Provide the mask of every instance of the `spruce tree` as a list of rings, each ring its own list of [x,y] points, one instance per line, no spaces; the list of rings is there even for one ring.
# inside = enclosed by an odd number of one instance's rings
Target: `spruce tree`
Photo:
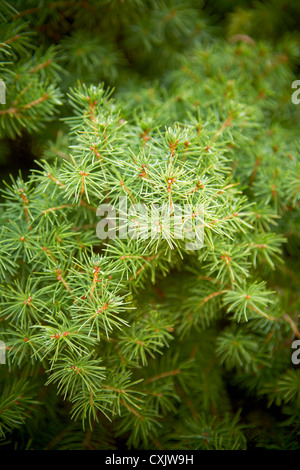
[[[268,2],[269,10],[260,1],[250,10],[247,2],[230,2],[226,16],[219,1],[214,10],[196,1],[106,1],[37,3],[27,0],[1,4],[1,79],[6,87],[6,102],[0,109],[2,161],[11,162],[16,145],[30,147],[32,170],[15,172],[3,182],[1,206],[0,271],[1,284],[0,339],[5,343],[5,363],[0,365],[0,438],[4,449],[141,449],[178,450],[299,449],[300,410],[299,337],[299,107],[292,100],[299,62],[299,47],[293,18],[300,13],[296,3],[287,8],[285,2]],[[284,23],[280,12],[285,11],[291,28],[279,37],[272,25]],[[258,28],[272,6],[274,19],[268,31]]]

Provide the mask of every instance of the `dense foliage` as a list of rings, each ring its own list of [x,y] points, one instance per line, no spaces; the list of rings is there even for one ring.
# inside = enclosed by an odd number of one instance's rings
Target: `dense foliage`
[[[254,448],[299,449],[300,415],[300,370],[292,358],[294,341],[299,339],[299,239],[300,217],[299,108],[291,99],[300,58],[297,24],[300,14],[298,2],[229,2],[225,11],[224,2],[202,3],[195,1],[98,1],[38,3],[27,0],[1,4],[0,48],[1,78],[6,86],[6,104],[0,106],[1,161],[5,176],[1,204],[0,272],[1,282],[0,339],[6,343],[6,364],[0,364],[0,436],[3,449],[250,449]],[[198,241],[192,248],[185,237],[174,237],[175,207],[189,207],[179,224],[185,234],[190,230]],[[99,217],[101,203],[117,209],[109,223]],[[119,200],[131,207],[144,206],[145,213],[130,211],[126,219]],[[168,209],[168,220],[152,208],[155,204]],[[103,221],[108,235],[102,237]]]

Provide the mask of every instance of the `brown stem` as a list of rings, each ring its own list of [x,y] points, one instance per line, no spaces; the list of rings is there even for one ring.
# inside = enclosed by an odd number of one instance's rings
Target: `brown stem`
[[[180,373],[181,371],[180,369],[176,369],[174,370],[165,372],[152,377],[147,379],[144,383],[150,383],[156,380],[170,376],[174,376]]]

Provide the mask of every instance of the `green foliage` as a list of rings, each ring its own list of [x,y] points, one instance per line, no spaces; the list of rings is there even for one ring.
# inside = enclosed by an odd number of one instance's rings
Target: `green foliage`
[[[124,446],[136,449],[194,449],[299,448],[299,370],[291,360],[293,341],[299,334],[299,108],[291,102],[291,83],[295,80],[299,57],[296,32],[275,41],[273,25],[282,23],[280,5],[272,13],[275,19],[269,31],[257,30],[267,11],[260,1],[250,10],[231,1],[224,35],[209,15],[209,9],[195,1],[65,2],[14,2],[19,12],[3,1],[1,5],[1,78],[7,86],[7,103],[0,109],[0,122],[4,156],[12,152],[16,142],[30,142],[34,163],[29,175],[21,171],[3,184],[1,204],[0,277],[0,335],[6,345],[6,364],[0,364],[0,435],[3,448],[34,449],[117,449]],[[114,209],[108,221],[98,209],[102,203]],[[216,15],[224,15],[223,6],[216,1]],[[128,213],[119,201],[126,201]],[[300,11],[294,4],[289,11]],[[176,211],[185,208],[183,216]]]

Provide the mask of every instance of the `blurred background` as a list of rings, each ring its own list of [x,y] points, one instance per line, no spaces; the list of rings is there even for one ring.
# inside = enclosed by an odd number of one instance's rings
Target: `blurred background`
[[[279,46],[285,53],[291,67],[297,74],[300,62],[299,32],[300,16],[300,2],[296,0],[277,0],[259,1],[241,0],[187,1],[169,0],[114,0],[52,1],[15,0],[10,2],[1,2],[0,18],[0,77],[7,85],[7,109],[29,95],[29,89],[34,91],[31,103],[47,92],[52,98],[47,108],[35,113],[28,106],[29,119],[9,119],[8,113],[2,112],[6,105],[1,105],[0,120],[0,169],[1,179],[7,179],[9,173],[16,175],[21,168],[23,175],[35,166],[35,160],[41,157],[45,158],[68,149],[64,137],[64,125],[60,118],[70,113],[67,98],[68,89],[80,81],[90,85],[104,82],[106,87],[114,87],[119,94],[125,89],[134,91],[138,84],[166,83],[169,71],[180,69],[186,54],[194,47],[220,41],[233,43],[239,40],[249,43],[260,41],[271,45],[275,50]]]

